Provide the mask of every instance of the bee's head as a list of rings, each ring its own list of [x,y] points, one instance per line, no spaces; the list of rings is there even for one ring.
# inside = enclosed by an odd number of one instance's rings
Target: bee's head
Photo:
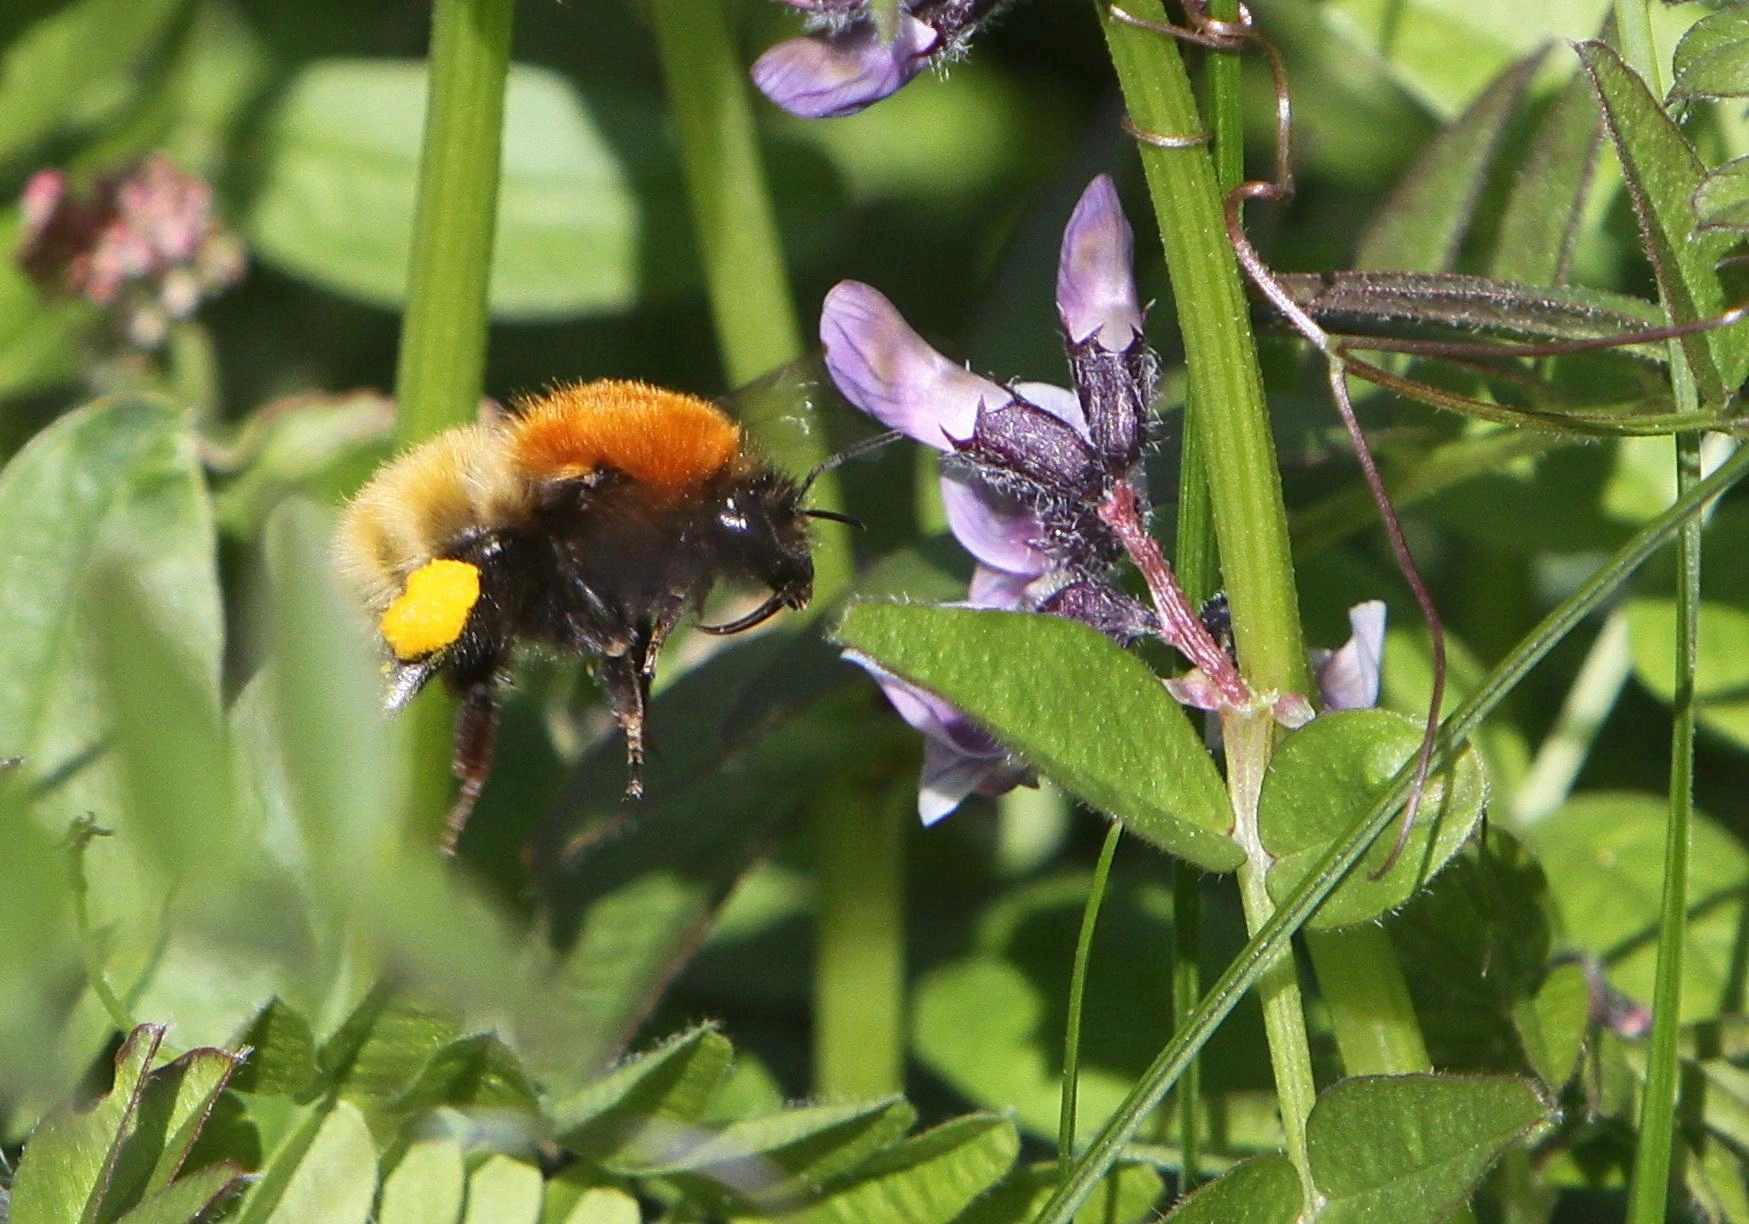
[[[757,469],[731,483],[722,494],[708,529],[711,546],[726,575],[764,584],[772,595],[751,613],[723,626],[703,626],[707,631],[726,634],[753,627],[783,608],[801,609],[811,598],[813,583],[812,543],[807,526],[808,512],[801,507],[802,488],[793,481],[768,469]]]

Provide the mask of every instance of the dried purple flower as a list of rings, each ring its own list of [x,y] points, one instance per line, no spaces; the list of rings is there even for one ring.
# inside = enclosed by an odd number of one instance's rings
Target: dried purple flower
[[[901,0],[895,29],[882,32],[866,0],[783,0],[810,15],[813,32],[778,44],[761,56],[752,69],[753,83],[775,104],[803,118],[843,117],[852,114],[896,92],[932,62],[943,63],[962,57],[973,31],[996,5],[997,0]]]
[[[245,249],[214,217],[211,186],[203,179],[183,172],[165,155],[152,153],[122,172],[99,179],[84,198],[73,193],[63,171],[41,170],[28,181],[20,202],[24,225],[16,262],[45,292],[77,295],[111,311],[131,344],[154,349],[163,340],[171,320],[189,317],[202,301],[240,279],[245,267]]]

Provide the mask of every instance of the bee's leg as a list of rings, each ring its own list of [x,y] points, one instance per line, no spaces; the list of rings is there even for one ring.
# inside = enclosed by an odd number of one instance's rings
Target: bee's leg
[[[455,723],[452,773],[461,783],[449,813],[439,848],[445,856],[452,855],[491,770],[499,711],[498,685],[496,677],[470,685],[464,692]]]
[[[635,632],[624,653],[603,656],[599,666],[598,676],[616,719],[625,736],[628,776],[625,794],[627,798],[641,798],[643,792],[644,724],[649,692],[649,679],[644,670],[647,637],[641,632]]]

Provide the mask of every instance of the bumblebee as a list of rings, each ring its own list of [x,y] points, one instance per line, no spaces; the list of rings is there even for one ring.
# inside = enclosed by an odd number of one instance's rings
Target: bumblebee
[[[383,466],[345,509],[336,538],[337,563],[373,614],[389,658],[387,708],[397,711],[439,674],[459,696],[452,768],[460,783],[442,846],[451,853],[490,770],[500,696],[517,645],[593,659],[597,677],[627,743],[628,797],[641,796],[647,706],[660,648],[675,626],[721,579],[763,585],[770,593],[757,607],[732,622],[699,627],[713,634],[737,634],[809,601],[814,583],[809,518],[850,519],[802,504],[813,479],[836,459],[796,482],[751,455],[738,425],[707,400],[638,382],[607,380],[559,388],[521,403],[501,419],[450,429]]]

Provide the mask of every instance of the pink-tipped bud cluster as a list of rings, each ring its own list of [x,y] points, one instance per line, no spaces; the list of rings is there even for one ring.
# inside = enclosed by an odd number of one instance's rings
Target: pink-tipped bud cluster
[[[124,170],[100,177],[84,195],[74,191],[65,172],[47,168],[28,181],[20,201],[24,229],[15,255],[19,266],[46,292],[81,297],[111,312],[129,343],[144,350],[160,346],[172,321],[190,317],[202,302],[239,280],[247,267],[244,245],[219,222],[213,211],[212,187],[206,180],[181,170],[166,154],[150,154]]]

